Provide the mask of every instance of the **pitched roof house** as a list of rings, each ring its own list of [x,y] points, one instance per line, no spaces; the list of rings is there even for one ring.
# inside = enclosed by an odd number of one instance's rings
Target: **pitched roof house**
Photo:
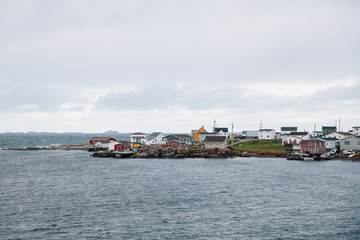
[[[227,144],[227,140],[226,136],[206,136],[205,141],[204,139],[205,149],[217,148],[222,149],[226,148]]]
[[[94,144],[98,142],[103,143],[107,143],[116,141],[116,139],[111,137],[93,137],[89,139],[89,144]]]
[[[310,140],[305,140],[301,141],[300,146],[300,153],[303,154],[309,154],[320,155],[326,152],[326,150],[325,141],[318,139],[308,139]]]
[[[163,133],[159,132],[152,132],[154,133],[150,134],[145,143],[147,145],[157,145],[162,144],[164,143],[162,139],[166,136]]]
[[[193,136],[192,138],[191,136],[184,134],[173,134],[171,135],[165,136],[163,139],[163,141],[169,143],[171,141],[175,141],[173,140],[185,143],[188,145],[192,145],[194,142]]]
[[[258,138],[261,139],[275,139],[275,130],[273,129],[260,129],[258,132]]]
[[[131,136],[131,143],[145,143],[146,139],[146,134],[141,132],[134,132],[136,133],[132,133]]]
[[[109,150],[122,151],[128,150],[131,149],[131,143],[127,141],[117,141],[109,143]]]
[[[199,134],[202,133],[207,133],[207,132],[204,127],[203,125],[200,129],[196,130],[192,130],[192,137],[196,143],[197,142],[199,141]]]
[[[360,137],[358,136],[349,136],[349,137],[341,139],[340,142],[340,149],[343,150],[360,150]]]

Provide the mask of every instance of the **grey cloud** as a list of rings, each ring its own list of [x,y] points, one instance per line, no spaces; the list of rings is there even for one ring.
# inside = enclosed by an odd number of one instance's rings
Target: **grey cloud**
[[[127,109],[142,110],[157,109],[175,107],[185,107],[191,109],[208,109],[222,107],[227,107],[236,105],[236,101],[233,101],[240,95],[244,93],[244,89],[239,88],[223,87],[202,91],[200,85],[197,90],[196,82],[194,85],[181,88],[177,88],[169,84],[150,84],[143,86],[137,91],[122,93],[115,93],[104,96],[99,99],[96,104],[98,109],[129,110]]]
[[[36,83],[32,83],[31,81],[24,81],[20,82],[14,83],[10,85],[5,83],[0,82],[2,90],[0,96],[0,111],[5,112],[27,112],[32,111],[51,112],[59,110],[60,106],[64,103],[71,101],[71,100],[78,101],[80,100],[76,93],[70,89],[57,86],[45,83],[40,85]]]
[[[261,111],[284,112],[291,110],[302,116],[312,111],[332,111],[335,107],[342,111],[354,111],[359,103],[359,83],[351,87],[341,87],[341,80],[352,79],[360,81],[360,33],[358,25],[360,21],[360,2],[348,0],[342,1],[287,1],[283,0],[269,1],[243,1],[231,0],[223,2],[210,0],[190,1],[115,1],[46,1],[0,1],[0,81],[2,89],[0,96],[1,112],[57,111],[63,103],[71,102],[68,110],[81,110],[83,104],[90,104],[89,100],[78,96],[85,91],[99,93],[98,88],[113,88],[113,93],[101,97],[96,103],[96,109],[115,111],[126,109],[141,111],[148,109],[164,109],[182,107],[193,110],[222,108],[229,109],[235,113],[242,112],[252,113]],[[273,83],[286,85],[289,92],[296,91],[297,84],[307,85],[311,89],[314,82],[338,82],[340,87],[326,89],[313,95],[280,97],[270,92],[261,96],[246,96],[246,88],[254,83],[265,84]],[[129,85],[139,86],[136,92],[118,93],[117,89]],[[203,86],[215,86],[203,92],[196,92]],[[179,83],[184,84],[183,88],[175,87]]]

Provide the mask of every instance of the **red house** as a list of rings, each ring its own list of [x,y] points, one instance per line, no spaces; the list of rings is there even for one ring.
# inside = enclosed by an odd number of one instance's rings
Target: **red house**
[[[113,147],[113,149],[110,149],[110,146],[109,149],[110,150],[121,151],[130,150],[131,148],[131,144],[130,142],[122,141],[120,142],[116,142]]]
[[[300,153],[303,154],[311,154],[320,155],[326,152],[326,146],[325,141],[317,139],[311,139],[309,140],[304,140],[300,142]]]
[[[95,144],[96,142],[107,143],[111,142],[116,141],[116,139],[109,137],[93,137],[89,139],[89,144]]]

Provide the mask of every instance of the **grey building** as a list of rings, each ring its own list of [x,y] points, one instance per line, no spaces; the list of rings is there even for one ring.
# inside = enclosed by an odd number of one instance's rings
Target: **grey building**
[[[343,150],[355,150],[360,151],[360,137],[356,136],[349,136],[351,137],[344,138],[340,140],[340,149]]]
[[[206,136],[204,141],[205,147],[205,149],[217,148],[222,149],[226,148],[227,144],[227,140],[226,136]]]

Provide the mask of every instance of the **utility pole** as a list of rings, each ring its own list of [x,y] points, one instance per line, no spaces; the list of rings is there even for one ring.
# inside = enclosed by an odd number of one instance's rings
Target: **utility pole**
[[[213,132],[215,132],[216,122],[215,117],[213,120],[213,125],[214,123],[213,128]]]
[[[340,129],[341,126],[340,123],[341,120],[339,115],[339,131],[341,131],[341,127]]]

